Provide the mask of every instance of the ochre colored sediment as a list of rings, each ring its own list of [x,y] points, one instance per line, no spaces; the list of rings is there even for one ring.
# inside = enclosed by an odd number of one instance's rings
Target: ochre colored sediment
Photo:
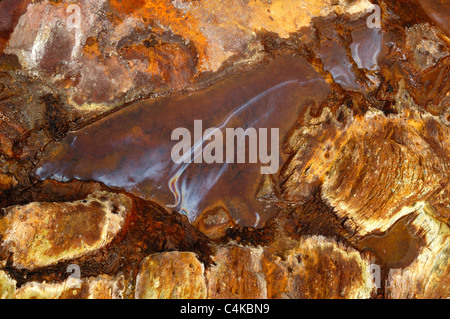
[[[295,298],[449,298],[450,151],[450,6],[445,0],[300,0],[296,1],[224,0],[100,0],[77,0],[81,14],[79,27],[70,25],[69,0],[4,0],[0,2],[0,298]],[[194,130],[194,120],[202,120],[205,128],[278,128],[280,153],[277,173],[261,176],[262,163],[194,163],[184,168],[171,160],[172,130],[182,127]],[[380,6],[380,28],[370,26],[377,11],[371,2]]]

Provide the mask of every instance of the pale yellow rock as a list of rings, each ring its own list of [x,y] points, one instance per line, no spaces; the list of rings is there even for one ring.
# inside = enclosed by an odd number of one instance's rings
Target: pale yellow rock
[[[369,298],[375,294],[375,285],[370,274],[371,261],[364,257],[356,250],[320,236],[311,236],[295,241],[284,238],[265,248],[244,247],[239,245],[230,245],[219,248],[212,258],[214,262],[206,271],[206,276],[208,284],[208,298],[215,299],[240,298],[244,299],[287,298],[297,299],[312,298],[335,298],[360,299]]]
[[[325,107],[320,115],[315,118],[306,113],[303,120],[304,124],[288,139],[288,147],[295,152],[281,174],[289,180],[282,186],[285,199],[295,204],[309,200],[315,189],[320,188],[322,199],[334,209],[338,217],[346,220],[346,225],[362,237],[375,232],[386,232],[393,224],[419,207],[426,201],[431,202],[441,197],[441,207],[450,205],[447,194],[449,188],[450,166],[446,159],[450,154],[450,128],[442,124],[437,118],[421,110],[415,105],[405,90],[399,91],[396,107],[405,115],[393,116],[385,116],[380,110],[370,109],[362,116],[355,116],[351,110],[343,106],[336,113]],[[441,209],[439,213],[443,216],[450,216],[449,210]],[[337,120],[338,113],[343,118],[342,123]],[[435,133],[430,134],[431,130],[426,128],[433,128]]]
[[[421,299],[450,298],[450,229],[448,225],[435,217],[433,209],[430,205],[426,204],[414,213],[417,216],[412,223],[419,233],[423,234],[426,244],[421,248],[417,257],[414,262],[404,269],[390,269],[387,287],[387,297],[397,299],[405,299],[416,298]]]
[[[3,247],[13,254],[13,267],[30,269],[47,266],[63,260],[75,258],[103,247],[112,241],[123,225],[127,215],[131,208],[131,200],[124,195],[103,192],[99,192],[91,195],[85,200],[63,203],[33,203],[23,206],[15,206],[4,209],[6,214],[0,223],[2,227]]]
[[[122,299],[124,290],[125,288],[123,276],[113,277],[102,275],[101,276],[84,279],[78,279],[70,278],[61,283],[43,283],[31,282],[27,283],[17,290],[14,296],[15,299]]]
[[[166,252],[156,254],[146,257],[142,263],[141,268],[136,281],[136,290],[135,295],[136,299],[202,299],[206,298],[206,284],[204,274],[204,266],[196,257],[194,253],[188,252]]]
[[[0,271],[0,299],[12,299],[14,296],[16,289],[16,281],[9,277],[7,273],[3,271]]]

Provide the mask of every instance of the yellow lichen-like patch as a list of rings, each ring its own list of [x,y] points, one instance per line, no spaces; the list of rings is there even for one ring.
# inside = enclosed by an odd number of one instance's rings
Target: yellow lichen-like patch
[[[0,190],[5,190],[14,187],[16,184],[17,186],[17,181],[14,176],[9,175],[5,174],[0,174]]]

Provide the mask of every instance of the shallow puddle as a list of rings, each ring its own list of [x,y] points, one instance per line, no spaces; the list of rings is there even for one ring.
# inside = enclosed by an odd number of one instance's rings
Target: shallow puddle
[[[195,93],[138,102],[81,130],[68,134],[63,141],[48,148],[44,157],[34,172],[39,178],[66,181],[75,179],[100,181],[110,187],[122,189],[148,200],[152,200],[162,205],[188,215],[192,222],[204,209],[223,205],[235,220],[243,226],[262,226],[272,212],[255,198],[262,179],[261,167],[273,166],[279,172],[286,157],[281,151],[285,134],[295,125],[298,115],[306,103],[319,103],[327,97],[329,88],[322,78],[302,57],[282,57],[256,70],[229,78],[208,88]],[[203,143],[194,137],[209,128],[219,128],[225,145],[227,129],[256,129],[258,142],[252,144],[246,137],[245,163],[237,163],[238,141],[235,149],[234,164],[228,160],[230,155],[223,146],[223,163],[200,163],[201,150],[211,143],[210,138]],[[174,163],[171,155],[172,149],[180,142],[172,139],[172,132],[178,128],[186,128],[191,134],[191,147],[186,155],[193,159],[191,163]],[[264,155],[275,154],[279,148],[279,163],[273,158],[269,164],[261,164]],[[278,143],[271,144],[272,129],[279,129]],[[202,129],[194,128],[194,121],[201,121]],[[267,141],[267,153],[261,147],[261,141]],[[254,150],[258,150],[256,160],[251,160]],[[268,129],[265,136],[260,129]],[[205,137],[212,136],[206,132]]]

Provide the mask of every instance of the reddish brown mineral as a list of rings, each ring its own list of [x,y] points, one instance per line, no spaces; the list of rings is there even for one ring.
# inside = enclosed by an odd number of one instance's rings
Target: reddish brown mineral
[[[129,0],[4,0],[0,2],[0,298],[163,298],[450,298],[450,4],[443,0],[269,0]]]

